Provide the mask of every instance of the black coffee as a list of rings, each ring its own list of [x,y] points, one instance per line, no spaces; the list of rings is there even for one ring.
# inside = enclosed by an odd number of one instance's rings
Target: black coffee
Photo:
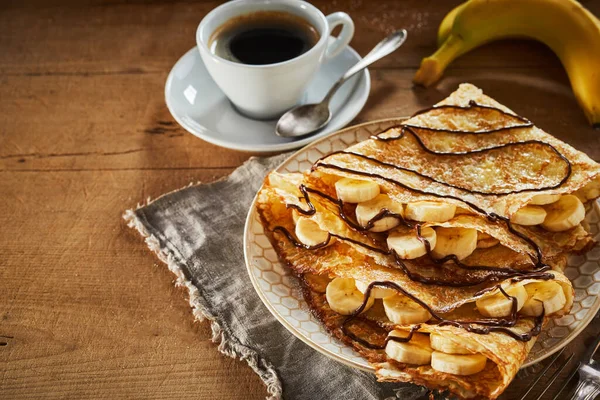
[[[228,21],[215,30],[209,41],[210,50],[215,54],[230,61],[246,64],[259,65],[278,63],[289,60],[304,53],[314,46],[319,39],[319,35],[316,29],[308,22],[300,17],[289,13],[276,11],[260,11],[233,18]]]

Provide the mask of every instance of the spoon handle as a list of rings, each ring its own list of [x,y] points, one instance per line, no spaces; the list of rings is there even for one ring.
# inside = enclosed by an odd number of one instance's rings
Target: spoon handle
[[[385,38],[380,42],[363,58],[353,66],[334,84],[325,97],[323,101],[324,103],[328,103],[337,90],[341,87],[344,82],[376,61],[386,56],[400,47],[405,41],[407,36],[407,32],[404,28],[393,33]]]

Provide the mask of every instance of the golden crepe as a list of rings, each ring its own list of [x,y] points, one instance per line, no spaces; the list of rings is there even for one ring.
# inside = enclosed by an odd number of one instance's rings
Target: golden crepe
[[[580,152],[549,135],[485,95],[474,86],[465,84],[441,103],[368,140],[322,158],[303,174],[271,173],[257,196],[257,206],[265,231],[281,260],[300,278],[307,303],[331,334],[354,348],[374,366],[380,381],[407,381],[450,393],[461,398],[496,398],[505,390],[525,359],[545,321],[569,313],[573,300],[573,288],[562,272],[568,253],[588,251],[595,243],[583,224],[584,204],[600,196],[600,166]]]

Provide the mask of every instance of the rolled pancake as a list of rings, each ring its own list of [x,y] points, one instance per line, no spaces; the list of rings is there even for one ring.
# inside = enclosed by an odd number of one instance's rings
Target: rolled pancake
[[[600,188],[600,166],[586,155],[530,124],[524,127],[486,133],[491,127],[500,129],[524,123],[511,110],[485,95],[471,84],[462,84],[457,91],[428,111],[411,118],[401,125],[379,135],[382,139],[399,138],[392,141],[369,139],[350,147],[343,152],[334,153],[318,161],[312,169],[316,179],[322,179],[326,175],[375,180],[393,200],[403,203],[425,200],[444,201],[480,214],[495,214],[508,219],[536,195],[580,193],[587,187]],[[528,236],[544,245],[546,254],[556,248],[562,251],[588,251],[594,243],[590,235],[581,226],[566,234],[557,234],[537,228],[518,227]],[[588,190],[586,201],[600,196],[600,190]],[[483,106],[496,107],[504,113],[492,109],[470,107],[471,102]],[[440,108],[450,104],[461,108]],[[455,132],[444,132],[439,129],[447,129]],[[438,153],[455,153],[449,155]]]
[[[341,329],[346,318],[332,311],[328,305],[322,288],[317,288],[305,278],[301,279],[304,296],[312,312],[333,336],[352,347],[374,367],[379,381],[401,382],[410,382],[442,391],[447,390],[460,398],[469,399],[495,399],[506,389],[525,360],[535,342],[536,336],[526,342],[520,341],[502,333],[492,333],[485,335],[476,334],[453,326],[441,326],[433,324],[421,324],[418,333],[435,333],[475,353],[482,354],[488,359],[485,369],[477,374],[461,376],[436,371],[429,365],[418,366],[401,363],[388,359],[384,350],[376,350],[366,347],[355,341]],[[528,331],[535,325],[531,319],[520,319],[512,330],[517,333],[523,333]],[[380,329],[369,324],[357,330],[360,336],[374,340],[376,336],[370,331]],[[379,321],[381,312],[377,303],[365,315],[370,321]],[[386,327],[408,332],[414,325]],[[572,303],[572,291],[568,290],[571,299],[567,302]],[[560,281],[568,286],[568,280]]]
[[[524,269],[533,269],[536,256],[535,249],[514,235],[507,231],[506,226],[503,222],[492,222],[476,215],[459,214],[449,221],[438,223],[423,223],[424,227],[431,226],[472,228],[485,233],[499,240],[501,244],[490,249],[478,249],[463,261],[467,265],[475,266],[480,265]],[[340,212],[337,204],[319,194],[307,193],[309,200],[314,207],[316,212],[312,215],[306,217],[312,219],[324,230],[353,240],[347,243],[358,251],[373,258],[378,264],[391,266],[395,263],[392,257],[373,251],[368,247],[386,247],[382,243],[378,243],[371,234],[356,231],[340,218]],[[264,186],[265,196],[272,196],[271,202],[280,201],[287,205],[295,205],[303,209],[309,209],[299,189],[300,185],[317,190],[331,197],[336,196],[332,185],[328,184],[326,180],[318,179],[313,175],[289,174],[281,174],[274,172],[269,175]],[[544,262],[555,267],[560,267],[564,262],[563,252],[560,247],[540,239],[535,239],[544,254]],[[419,260],[419,265],[423,266],[423,260]],[[356,245],[360,242],[367,246]],[[406,263],[411,264],[411,260]]]
[[[259,193],[257,199],[257,208],[266,233],[280,258],[297,274],[309,273],[334,277],[351,278],[365,282],[378,281],[394,282],[432,307],[435,311],[448,312],[466,303],[475,301],[483,290],[501,284],[506,288],[515,284],[509,278],[499,282],[490,281],[477,285],[462,287],[441,286],[424,284],[410,279],[405,272],[397,268],[390,256],[386,256],[342,240],[336,240],[332,245],[316,250],[308,250],[294,246],[287,236],[275,228],[280,226],[290,232],[294,232],[294,223],[291,210],[286,205],[286,198],[279,197],[281,193],[266,183]],[[366,240],[361,234],[350,229],[336,215],[329,218],[318,218],[325,228],[357,241]],[[572,299],[572,287],[569,280],[560,272],[552,270],[551,274],[556,275],[556,279],[564,286],[566,298],[571,300],[565,305],[564,312],[568,312]],[[562,257],[555,260],[558,264],[556,269],[561,269],[565,261]],[[506,247],[501,255],[519,254]],[[414,268],[423,268],[419,261],[415,261]],[[486,252],[482,251],[469,257],[480,254],[483,261]],[[323,215],[327,211],[321,210],[314,215]],[[411,260],[406,260],[406,264],[411,264]],[[315,208],[319,207],[315,201]],[[365,249],[361,253],[358,249]]]

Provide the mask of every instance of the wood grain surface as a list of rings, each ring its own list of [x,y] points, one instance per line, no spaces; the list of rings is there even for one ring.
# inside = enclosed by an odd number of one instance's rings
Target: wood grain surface
[[[144,200],[195,182],[209,182],[227,174],[252,155],[223,149],[197,139],[174,123],[163,101],[163,89],[168,72],[177,59],[194,45],[194,32],[200,20],[219,1],[36,1],[3,1],[0,12],[0,399],[199,399],[264,398],[267,390],[246,364],[221,355],[211,341],[208,324],[194,322],[183,289],[174,288],[172,275],[121,220],[122,212]],[[460,1],[392,0],[313,1],[324,13],[347,11],[357,24],[352,46],[363,55],[387,33],[402,27],[409,30],[409,39],[402,49],[371,67],[372,88],[369,100],[355,122],[409,114],[446,96],[461,82],[469,81],[553,134],[600,160],[600,134],[589,127],[570,90],[566,75],[557,58],[541,44],[527,41],[506,41],[488,45],[456,60],[438,86],[429,89],[413,88],[411,79],[422,58],[434,50],[437,26],[445,14]],[[587,339],[598,334],[600,323],[597,317],[584,334],[568,347],[568,352],[581,353]],[[527,384],[529,372],[522,372],[504,398],[511,398]],[[600,0],[583,2],[594,13],[600,16]]]

